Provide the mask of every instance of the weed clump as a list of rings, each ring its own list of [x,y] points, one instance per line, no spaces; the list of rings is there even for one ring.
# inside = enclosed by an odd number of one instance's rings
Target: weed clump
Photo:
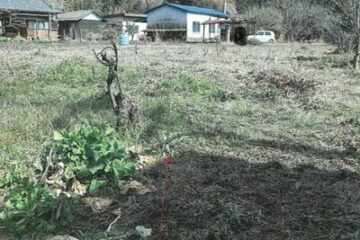
[[[232,239],[237,239],[241,236],[241,232],[249,230],[253,226],[260,223],[262,221],[262,217],[261,210],[257,213],[248,212],[240,206],[236,204],[226,204],[222,207],[220,215],[218,213],[216,224],[210,228],[207,238],[209,240]]]
[[[214,91],[212,95],[211,95],[214,99],[222,102],[226,102],[229,101],[234,100],[236,99],[236,95],[233,93],[226,90],[220,89],[221,90]]]
[[[351,61],[345,56],[340,56],[334,55],[332,56],[328,56],[321,58],[320,69],[326,68],[324,67],[331,68],[336,68],[345,69],[351,67]]]

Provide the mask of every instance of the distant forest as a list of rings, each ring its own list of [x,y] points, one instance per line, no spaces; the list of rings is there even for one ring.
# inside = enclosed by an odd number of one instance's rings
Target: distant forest
[[[50,4],[59,9],[70,10],[89,9],[93,9],[103,13],[112,13],[121,11],[132,12],[140,13],[151,7],[163,2],[162,0],[47,0]],[[326,4],[329,0],[228,0],[228,10],[231,14],[235,14],[242,13],[248,9],[254,7],[262,7],[281,4],[291,2],[301,2],[315,4]],[[213,9],[223,10],[223,0],[168,0],[171,2],[189,5],[204,7],[215,8]]]

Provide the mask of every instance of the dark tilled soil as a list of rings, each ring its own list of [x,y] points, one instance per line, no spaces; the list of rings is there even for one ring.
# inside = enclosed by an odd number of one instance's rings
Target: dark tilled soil
[[[346,170],[332,171],[324,171],[309,165],[304,165],[291,169],[278,162],[258,163],[251,163],[243,159],[233,158],[226,158],[209,154],[189,151],[181,154],[174,162],[171,167],[171,179],[166,206],[166,239],[207,239],[211,240],[224,239],[245,239],[252,240],[267,239],[271,240],[278,239],[355,239],[356,231],[360,230],[360,175]],[[119,221],[118,226],[126,229],[133,229],[140,224],[152,228],[154,232],[154,239],[160,239],[156,232],[159,227],[160,215],[159,201],[160,191],[158,192],[144,196],[128,197],[121,200],[116,207],[121,207],[123,211],[123,216]],[[160,182],[162,166],[158,166],[145,173],[150,177]]]

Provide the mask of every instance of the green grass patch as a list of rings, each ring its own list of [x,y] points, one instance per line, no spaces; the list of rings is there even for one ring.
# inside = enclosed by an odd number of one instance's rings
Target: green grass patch
[[[163,81],[156,85],[155,89],[159,95],[179,95],[191,97],[195,95],[202,96],[209,96],[216,90],[217,86],[211,78],[205,78],[200,76],[189,74],[179,74],[167,80]]]

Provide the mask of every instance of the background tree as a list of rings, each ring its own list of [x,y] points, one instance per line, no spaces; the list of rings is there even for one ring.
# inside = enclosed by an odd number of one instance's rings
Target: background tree
[[[274,7],[270,6],[262,6],[258,5],[260,6],[254,6],[245,11],[243,14],[240,14],[240,17],[246,19],[251,19],[255,20],[257,29],[265,29],[274,31],[278,37],[283,31],[283,16],[280,10]]]
[[[277,9],[282,12],[283,18],[283,31],[285,39],[291,41],[302,41],[306,40],[319,39],[323,35],[324,31],[324,25],[323,25],[328,17],[328,10],[321,6],[310,1],[305,0],[301,1],[293,0],[275,0],[271,2],[271,5]]]
[[[354,57],[352,62],[354,69],[358,69],[359,56],[360,46],[360,0],[329,0],[330,6],[334,12],[336,12],[337,17],[333,20],[328,32],[328,36],[327,40],[336,45],[337,45],[339,50],[345,52],[349,51],[353,51]]]

